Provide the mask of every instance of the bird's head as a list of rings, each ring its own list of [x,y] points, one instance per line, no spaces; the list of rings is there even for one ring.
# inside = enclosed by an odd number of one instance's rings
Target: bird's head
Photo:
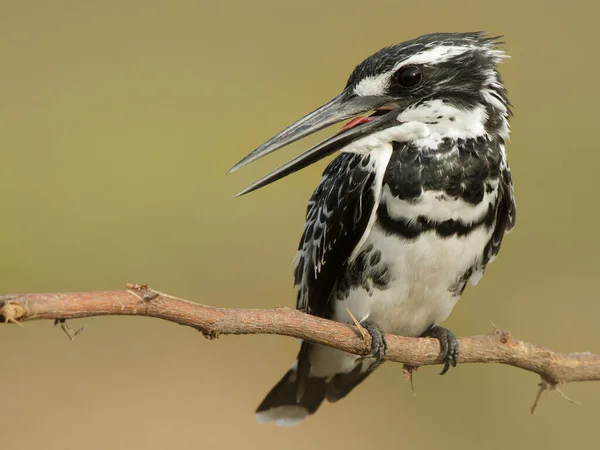
[[[509,103],[496,66],[505,55],[498,47],[497,39],[486,37],[484,33],[444,33],[428,34],[407,42],[384,48],[366,59],[355,68],[342,92],[331,100],[286,128],[260,146],[235,165],[230,171],[234,171],[264,156],[333,124],[353,118],[339,133],[294,158],[242,191],[238,196],[253,191],[305,167],[364,137],[407,121],[419,121],[430,123],[435,120],[456,121],[456,116],[476,112],[481,119],[478,124],[489,134],[504,138],[508,135],[507,119],[510,114]],[[367,117],[357,117],[371,111],[375,112]],[[447,126],[450,131],[461,124]]]

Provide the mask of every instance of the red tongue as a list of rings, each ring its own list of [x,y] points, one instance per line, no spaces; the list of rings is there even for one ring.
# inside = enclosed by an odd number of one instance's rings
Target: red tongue
[[[339,132],[342,132],[350,129],[356,126],[367,123],[371,120],[372,120],[372,117],[368,116],[360,116],[355,118],[346,124],[341,128]]]

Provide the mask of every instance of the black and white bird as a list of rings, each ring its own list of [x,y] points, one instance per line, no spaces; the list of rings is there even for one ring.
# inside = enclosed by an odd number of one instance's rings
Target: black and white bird
[[[234,166],[232,171],[328,126],[352,118],[337,134],[296,157],[239,193],[246,194],[303,168],[335,152],[342,151],[326,168],[319,184],[310,199],[295,266],[295,284],[298,291],[297,308],[307,313],[341,322],[353,323],[350,313],[361,322],[373,338],[371,357],[362,358],[327,347],[303,342],[297,360],[257,408],[257,420],[291,426],[315,412],[325,398],[334,402],[345,396],[380,364],[385,350],[384,333],[439,338],[444,365],[443,374],[458,361],[459,347],[454,333],[440,326],[458,301],[468,281],[476,285],[487,266],[497,255],[504,235],[515,225],[515,204],[511,178],[504,147],[509,135],[510,107],[497,65],[505,56],[496,39],[477,33],[433,33],[380,50],[355,67],[342,93],[277,134]]]

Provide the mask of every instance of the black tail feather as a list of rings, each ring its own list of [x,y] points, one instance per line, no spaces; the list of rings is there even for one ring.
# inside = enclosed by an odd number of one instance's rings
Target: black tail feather
[[[312,344],[303,343],[297,361],[278,383],[274,386],[256,410],[258,422],[273,422],[278,425],[287,426],[295,425],[317,410],[325,398],[331,402],[337,401],[347,395],[353,388],[359,384],[377,367],[367,361],[358,364],[350,373],[339,373],[333,376],[325,377],[310,376],[310,350],[316,347]]]
[[[327,384],[326,397],[329,402],[334,402],[341,399],[347,395],[359,384],[367,377],[371,374],[374,369],[371,369],[367,367],[363,367],[363,364],[358,364],[351,372],[345,373],[339,373],[332,377]]]
[[[304,384],[304,394],[298,401],[296,384],[297,376],[296,367],[292,367],[284,376],[271,390],[256,410],[257,418],[258,422],[274,422],[278,425],[289,426],[293,425],[304,419],[306,416],[315,412],[325,398],[326,384],[325,378],[318,378],[312,377],[308,378]]]

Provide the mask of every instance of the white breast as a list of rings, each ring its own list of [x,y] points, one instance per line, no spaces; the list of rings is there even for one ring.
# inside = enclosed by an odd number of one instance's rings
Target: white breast
[[[377,324],[383,331],[404,336],[419,336],[432,325],[441,323],[447,318],[459,299],[459,295],[453,294],[449,289],[471,266],[481,260],[484,247],[489,240],[492,232],[484,227],[479,227],[467,236],[461,237],[440,238],[434,231],[423,233],[415,240],[409,241],[388,235],[375,223],[365,245],[372,244],[382,252],[382,260],[391,266],[393,278],[387,289],[381,290],[373,288],[370,295],[363,287],[354,288],[345,300],[335,300],[333,320],[349,323],[353,323],[346,309],[347,307],[358,320],[367,319]],[[339,372],[351,372],[356,366],[358,357],[327,347],[317,346],[311,355],[311,372],[316,376],[330,376]]]
[[[416,239],[410,241],[387,235],[377,224],[371,232],[368,241],[381,251],[382,259],[392,268],[392,281],[386,290],[374,289],[371,297],[361,288],[352,291],[345,304],[357,318],[363,319],[367,317],[387,332],[408,336],[418,336],[432,325],[437,325],[446,319],[459,298],[449,290],[467,270],[481,260],[484,248],[491,237],[492,230],[485,227],[479,227],[466,236],[458,237],[441,238],[432,230],[422,234]],[[343,305],[339,305],[343,311],[337,308],[336,313],[342,312],[338,321],[347,313]]]
[[[481,261],[484,248],[491,237],[492,230],[482,226],[463,237],[452,236],[448,238],[440,238],[434,230],[423,233],[415,240],[405,240],[398,237],[388,235],[376,224],[373,228],[365,245],[373,244],[382,254],[382,260],[389,264],[392,272],[392,280],[389,286],[383,290],[373,289],[371,296],[362,288],[354,289],[345,301],[335,303],[335,320],[350,322],[346,309],[347,306],[358,320],[368,319],[379,325],[384,331],[407,336],[419,336],[430,326],[444,322],[460,297],[449,290],[471,266]]]

